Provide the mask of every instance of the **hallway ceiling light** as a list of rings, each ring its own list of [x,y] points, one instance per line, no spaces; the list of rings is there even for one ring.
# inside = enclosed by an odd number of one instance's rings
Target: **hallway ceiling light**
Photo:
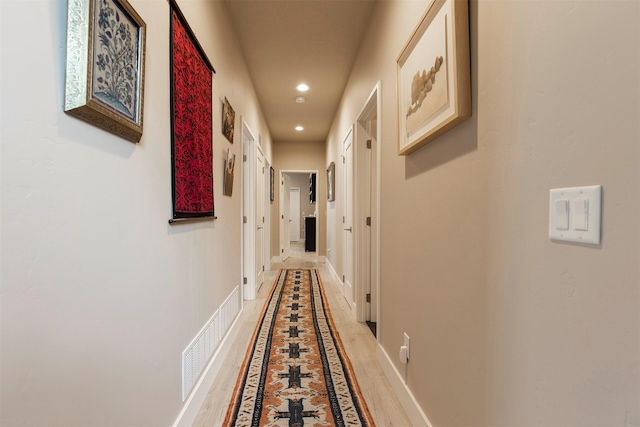
[[[295,129],[297,131],[301,131],[305,129],[301,126],[296,126]]]
[[[309,90],[309,86],[303,83],[301,83],[296,87],[298,91],[303,92],[305,92]]]
[[[294,97],[295,102],[298,103],[304,103],[306,100],[307,99],[303,96],[298,96]]]

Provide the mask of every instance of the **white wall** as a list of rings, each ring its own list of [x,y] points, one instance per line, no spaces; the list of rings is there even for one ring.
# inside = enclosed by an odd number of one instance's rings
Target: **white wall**
[[[221,101],[227,96],[238,116],[244,117],[271,157],[271,140],[223,2],[179,1],[181,8],[217,72],[214,78],[214,174],[216,221],[168,226],[171,213],[170,103],[169,86],[169,6],[167,1],[130,0],[147,25],[144,133],[139,145],[133,144],[63,113],[65,56],[66,1],[3,0],[0,4],[2,48],[1,81],[1,289],[1,339],[2,425],[72,425],[155,426],[172,424],[182,408],[180,353],[234,288],[241,284],[240,252],[241,192],[235,190],[233,198],[222,196],[222,164],[227,148],[241,157],[241,142],[231,145],[221,133]]]
[[[337,179],[341,179],[339,159],[343,139],[378,80],[382,81],[381,151],[381,296],[380,343],[432,425],[640,425],[640,304],[639,284],[640,148],[640,4],[636,1],[470,1],[473,117],[407,157],[397,156],[396,59],[430,1],[383,1],[375,9],[327,142],[327,162],[336,161]],[[603,242],[598,246],[553,243],[548,238],[548,201],[550,188],[595,184],[604,185]],[[396,358],[405,331],[411,338],[411,361],[404,367]],[[343,243],[337,234],[328,238],[331,253]],[[330,205],[328,214],[329,234],[335,229]],[[340,214],[340,194],[336,195],[337,219]]]

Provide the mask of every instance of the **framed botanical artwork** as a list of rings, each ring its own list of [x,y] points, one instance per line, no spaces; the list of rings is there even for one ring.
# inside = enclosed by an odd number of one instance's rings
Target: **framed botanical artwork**
[[[223,187],[223,194],[228,196],[232,196],[233,188],[234,175],[235,159],[236,157],[234,153],[231,153],[229,149],[227,149],[227,156],[225,164],[225,169]]]
[[[205,53],[174,0],[170,0],[170,53],[172,149],[172,169],[173,219],[192,219],[197,218],[210,219],[215,217],[214,211],[212,106],[213,76],[215,72]]]
[[[65,112],[88,122],[132,142],[139,142],[143,132],[144,71],[146,34],[146,24],[126,0],[68,0],[67,13],[67,42],[66,51]]]
[[[275,187],[274,189],[275,181],[275,172],[273,167],[270,167],[270,200],[272,203],[275,199]]]
[[[397,59],[397,72],[399,131],[398,155],[407,155],[451,129],[471,116],[469,37],[468,0],[433,0]]]
[[[327,201],[335,201],[335,163],[332,161],[327,169]]]
[[[235,113],[229,102],[225,96],[223,107],[222,128],[222,132],[229,142],[233,143],[234,135]]]

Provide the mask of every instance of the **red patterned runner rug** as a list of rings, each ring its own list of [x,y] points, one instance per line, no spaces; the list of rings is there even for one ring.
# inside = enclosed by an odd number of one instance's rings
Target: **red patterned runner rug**
[[[290,269],[281,270],[264,308],[242,367],[223,426],[375,426],[355,378],[352,366],[347,357],[332,319],[318,272],[314,269]]]

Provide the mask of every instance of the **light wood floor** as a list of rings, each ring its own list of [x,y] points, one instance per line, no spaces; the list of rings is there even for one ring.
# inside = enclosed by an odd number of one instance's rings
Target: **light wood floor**
[[[398,426],[407,427],[411,425],[388,381],[384,375],[376,359],[376,340],[366,324],[356,322],[349,310],[348,306],[325,263],[315,263],[316,253],[304,253],[303,242],[292,244],[292,255],[283,263],[274,264],[268,273],[255,301],[244,301],[244,311],[241,316],[242,325],[233,346],[212,386],[202,407],[193,425],[195,427],[214,427],[222,425],[239,372],[243,360],[263,306],[279,270],[283,268],[317,268],[320,273],[327,297],[331,313],[346,351],[355,371],[357,379],[368,406],[377,426]]]

